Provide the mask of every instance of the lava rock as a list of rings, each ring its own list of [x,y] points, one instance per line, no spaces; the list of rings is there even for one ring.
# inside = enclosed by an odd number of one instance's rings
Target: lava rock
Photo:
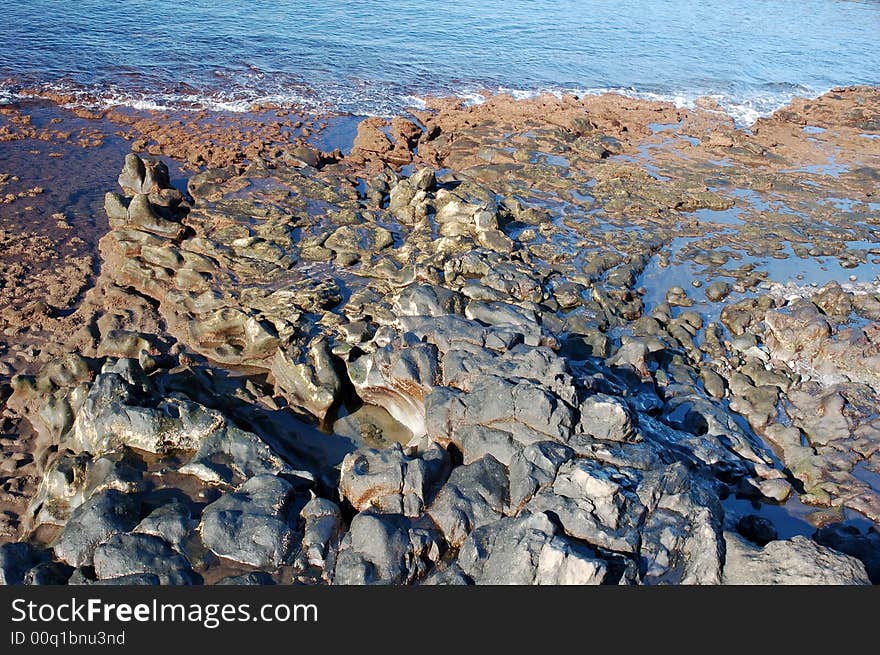
[[[234,491],[225,494],[205,508],[199,527],[203,543],[218,556],[255,567],[273,569],[288,561],[294,545],[294,526],[298,510],[293,486],[285,480],[271,475],[257,475],[245,482]]]
[[[432,530],[415,527],[407,517],[392,514],[376,515],[366,511],[353,517],[350,528],[341,545],[335,568],[334,584],[348,585],[357,584],[407,584],[423,576],[438,561],[441,554],[439,539]]]
[[[191,530],[196,527],[197,523],[191,516],[189,508],[181,502],[172,502],[155,509],[136,526],[133,532],[160,537],[178,551],[182,553],[184,543]]]
[[[46,553],[25,542],[13,542],[0,545],[0,585],[15,585],[22,584],[28,571],[47,559]]]
[[[112,489],[93,496],[74,511],[53,549],[57,558],[75,567],[92,566],[94,553],[97,546],[115,534],[129,532],[137,525],[139,518],[140,501],[135,497]]]
[[[508,474],[505,466],[489,454],[477,461],[454,469],[448,480],[427,512],[440,529],[448,543],[454,547],[460,546],[470,532],[481,525],[497,520],[509,507],[509,489]]]
[[[753,543],[763,547],[770,542],[778,539],[778,532],[771,522],[766,518],[751,514],[743,517],[738,520],[736,527],[738,533]]]
[[[461,547],[457,562],[462,572],[477,584],[532,585],[602,585],[608,570],[606,562],[598,556],[594,550],[566,536],[544,512],[516,518],[507,517],[477,528],[467,538]]]
[[[880,533],[870,529],[863,534],[857,527],[837,523],[825,526],[817,530],[813,538],[818,543],[858,559],[864,564],[869,578],[873,584],[880,584]]]
[[[112,580],[140,574],[156,575],[162,585],[189,585],[201,583],[201,577],[194,573],[187,559],[159,537],[147,534],[116,534],[96,547],[93,558],[95,574],[99,580]]]
[[[761,548],[749,544],[736,535],[726,533],[727,556],[724,568],[723,584],[757,584],[761,585],[782,584],[793,585],[808,584],[859,585],[871,584],[861,560],[839,553],[801,536],[795,536],[791,540],[773,541]]]

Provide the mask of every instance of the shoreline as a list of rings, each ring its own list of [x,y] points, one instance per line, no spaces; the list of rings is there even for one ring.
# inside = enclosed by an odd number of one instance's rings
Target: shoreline
[[[318,89],[304,89],[286,94],[279,92],[260,95],[252,91],[248,97],[229,97],[219,90],[206,90],[201,95],[191,88],[182,92],[162,92],[150,100],[150,89],[107,92],[68,84],[64,82],[36,84],[21,82],[9,77],[1,82],[0,100],[13,104],[33,100],[50,100],[65,109],[98,112],[126,111],[160,113],[252,114],[268,107],[284,109],[310,115],[344,115],[390,119],[396,116],[406,116],[410,111],[424,109],[427,103],[439,100],[450,99],[468,106],[481,104],[494,97],[509,97],[519,101],[529,101],[549,95],[558,99],[574,96],[579,98],[618,95],[631,99],[672,104],[680,109],[692,110],[705,105],[714,105],[733,119],[739,128],[747,129],[759,119],[766,118],[798,99],[814,100],[837,90],[859,86],[868,87],[878,85],[864,82],[828,85],[818,89],[792,83],[782,85],[792,87],[784,93],[777,91],[775,97],[758,94],[734,95],[716,90],[693,91],[638,88],[634,86],[595,86],[591,87],[541,86],[523,88],[501,85],[471,84],[458,89],[395,91],[393,101],[387,100],[378,108],[375,100],[323,99]]]
[[[880,315],[879,88],[849,87],[793,102],[744,130],[708,102],[691,109],[618,95],[524,99],[497,96],[464,108],[459,99],[433,99],[404,118],[314,116],[269,106],[239,116],[110,110],[91,116],[45,105],[0,106],[3,161],[0,218],[7,253],[13,253],[22,217],[45,253],[42,266],[4,260],[4,287],[21,290],[1,307],[4,418],[3,541],[40,526],[58,532],[49,555],[88,582],[96,548],[65,539],[64,524],[98,521],[108,493],[123,494],[140,524],[173,497],[180,540],[148,531],[187,561],[159,581],[210,580],[259,568],[281,581],[506,581],[491,563],[494,550],[469,560],[474,543],[488,539],[502,558],[523,529],[540,531],[580,581],[691,582],[755,581],[779,564],[768,541],[791,558],[833,558],[829,571],[811,570],[812,580],[860,579],[854,553],[876,584],[880,515],[880,427],[873,415],[880,389],[877,325]],[[225,506],[242,511],[279,537],[269,551],[240,552],[210,517]],[[390,564],[356,540],[377,530],[410,539]],[[144,557],[134,523],[101,536],[131,560]],[[105,171],[78,193],[89,201],[70,212],[83,162],[92,159]],[[42,168],[80,164],[48,191],[34,182]],[[100,384],[117,385],[121,404],[102,405]],[[334,525],[330,541],[317,543],[318,525]],[[39,149],[22,171],[3,169]],[[286,498],[280,510],[263,502],[274,493]],[[673,545],[660,539],[667,519]],[[297,554],[279,545],[300,540]]]
[[[432,93],[417,95],[407,95],[394,110],[379,113],[363,110],[350,110],[301,102],[293,99],[283,100],[259,99],[230,103],[209,98],[165,105],[125,98],[100,98],[82,94],[51,90],[27,89],[8,93],[0,104],[0,108],[36,102],[50,102],[60,110],[92,115],[97,117],[109,114],[175,115],[184,117],[195,115],[227,116],[231,118],[259,114],[267,110],[281,110],[304,116],[316,116],[391,119],[397,116],[408,117],[415,111],[424,111],[429,105],[447,101],[459,103],[464,107],[477,107],[498,96],[528,103],[546,96],[560,100],[567,97],[584,98],[600,98],[604,96],[618,96],[632,100],[670,104],[679,109],[688,110],[711,107],[733,119],[738,128],[748,130],[756,122],[770,117],[796,100],[813,100],[842,89],[861,87],[869,88],[876,85],[847,85],[831,87],[824,91],[803,95],[794,94],[787,100],[780,99],[773,108],[763,110],[725,109],[723,97],[718,94],[707,94],[691,97],[614,87],[578,90],[574,89],[543,89],[529,90],[476,88],[456,94]]]

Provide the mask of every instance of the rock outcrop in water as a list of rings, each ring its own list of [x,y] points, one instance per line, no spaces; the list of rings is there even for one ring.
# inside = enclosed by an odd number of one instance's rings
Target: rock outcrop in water
[[[130,155],[106,206],[111,228],[100,241],[101,273],[93,293],[133,302],[79,334],[82,345],[13,378],[8,405],[41,435],[40,484],[21,520],[34,546],[14,542],[0,547],[0,570],[6,583],[34,580],[179,584],[252,581],[414,584],[594,584],[877,583],[880,453],[878,426],[880,287],[841,280],[819,288],[766,282],[761,257],[836,257],[845,270],[867,263],[877,247],[850,250],[846,243],[872,240],[880,217],[870,204],[880,159],[857,135],[876,132],[876,90],[838,92],[843,98],[862,97],[863,114],[840,117],[837,95],[795,105],[743,133],[714,114],[619,98],[498,100],[470,109],[441,103],[410,121],[364,121],[350,159],[287,162],[255,158],[246,166],[209,169],[190,178],[187,197],[171,187],[165,166]],[[777,528],[742,505],[815,509],[816,537],[778,537]],[[846,170],[832,175],[815,169],[816,150],[799,130],[805,120],[822,122],[828,139],[849,156]],[[820,192],[864,199],[857,221],[815,201]],[[814,532],[804,518],[797,518],[801,535]]]

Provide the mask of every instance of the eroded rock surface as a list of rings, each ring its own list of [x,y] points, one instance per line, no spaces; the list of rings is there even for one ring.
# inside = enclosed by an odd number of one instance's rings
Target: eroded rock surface
[[[177,584],[297,582],[347,584],[574,584],[866,583],[877,580],[877,527],[880,520],[880,424],[875,414],[880,390],[880,286],[864,277],[880,252],[872,243],[880,217],[872,202],[880,159],[863,134],[875,134],[880,104],[876,89],[853,88],[792,105],[744,132],[716,112],[617,97],[493,99],[477,108],[437,99],[410,120],[365,119],[349,156],[293,148],[275,158],[254,153],[191,175],[186,194],[172,187],[166,165],[131,154],[105,204],[110,228],[100,241],[101,273],[79,308],[63,317],[35,306],[31,315],[44,334],[70,333],[36,354],[17,350],[4,374],[5,429],[27,430],[31,452],[4,438],[3,489],[16,503],[0,528],[29,542],[2,546],[0,568],[5,582]],[[775,280],[771,260],[821,258],[859,276],[818,286]],[[743,502],[797,511],[798,534],[781,536],[769,518],[740,510]],[[830,147],[843,171],[823,173]],[[804,124],[822,126],[821,137],[806,138]]]

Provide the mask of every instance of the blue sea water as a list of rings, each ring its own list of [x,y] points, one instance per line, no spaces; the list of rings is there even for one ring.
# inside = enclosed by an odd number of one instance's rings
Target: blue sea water
[[[124,104],[147,108],[188,107],[243,111],[253,102],[270,101],[357,113],[390,114],[428,94],[454,94],[478,100],[483,94],[506,90],[525,94],[543,90],[588,93],[615,90],[689,104],[702,95],[712,96],[744,125],[795,97],[817,95],[836,85],[880,83],[880,2],[825,0],[475,0],[448,2],[429,0],[225,0],[24,0],[5,3],[0,11],[0,98],[11,99],[25,87],[36,86],[76,92],[85,103]]]

